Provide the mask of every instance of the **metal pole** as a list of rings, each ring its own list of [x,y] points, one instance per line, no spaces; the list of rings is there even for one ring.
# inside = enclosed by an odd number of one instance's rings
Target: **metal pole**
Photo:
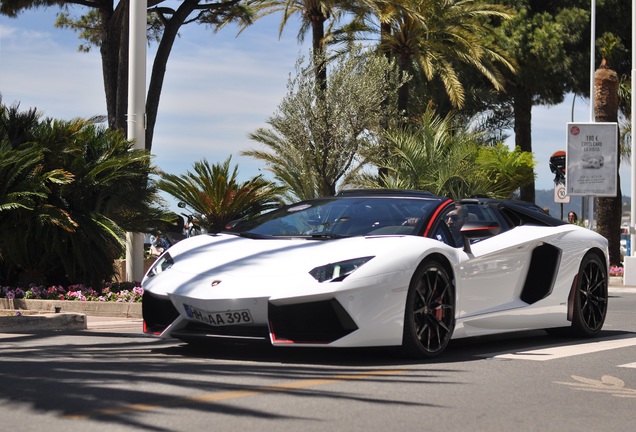
[[[129,84],[128,97],[127,138],[134,141],[133,149],[145,149],[145,100],[146,50],[147,0],[130,0],[129,15],[129,55],[128,60],[129,64],[128,79]],[[126,238],[126,281],[141,281],[144,271],[143,233],[127,233]]]
[[[595,65],[595,36],[596,14],[596,0],[591,0],[591,28],[590,51],[591,55],[590,56],[590,115],[589,122],[595,122],[594,109],[594,73],[596,68]]]
[[[635,254],[636,232],[636,201],[634,195],[636,188],[636,152],[634,135],[636,120],[636,99],[634,96],[634,90],[636,87],[636,1],[632,0],[632,48],[631,93],[631,156],[630,160],[631,166],[631,176],[630,181],[631,189],[630,193],[631,197],[630,210],[630,243],[628,253],[630,254],[624,258],[623,265],[623,284],[626,286],[636,286],[636,258]]]
[[[629,233],[630,241],[629,255],[634,257],[634,250],[636,246],[636,201],[634,198],[634,191],[636,191],[636,149],[634,145],[634,136],[636,129],[636,97],[634,97],[634,89],[636,89],[636,1],[632,0],[632,103],[631,122],[632,126],[631,139],[632,154],[631,155],[632,174],[631,181],[631,192],[630,190],[631,199],[630,212],[631,216]]]
[[[636,154],[635,141],[634,137],[636,132],[636,99],[635,95],[636,83],[636,1],[632,0],[632,54],[631,61],[632,65],[631,76],[631,161],[631,189],[630,193],[631,197],[630,214],[630,249],[629,254],[632,258],[635,254],[636,240],[636,201],[634,196],[636,189]]]
[[[596,0],[591,0],[591,29],[590,52],[590,122],[595,122],[594,105],[594,84],[595,62],[595,38],[596,16]],[[593,229],[594,211],[594,196],[588,196],[588,228]]]

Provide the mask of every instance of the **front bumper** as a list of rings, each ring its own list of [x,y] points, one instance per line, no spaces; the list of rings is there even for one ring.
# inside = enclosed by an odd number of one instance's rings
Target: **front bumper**
[[[275,305],[270,302],[267,303],[267,316],[265,320],[259,320],[252,324],[230,325],[210,325],[200,321],[183,318],[179,311],[168,297],[158,296],[145,291],[142,305],[144,324],[144,332],[163,337],[172,337],[185,340],[192,339],[209,339],[247,341],[270,341],[273,345],[308,344],[326,345],[344,337],[358,329],[357,325],[338,300],[334,298],[293,304]],[[180,325],[174,325],[178,320],[182,321]],[[215,306],[207,306],[211,311]]]

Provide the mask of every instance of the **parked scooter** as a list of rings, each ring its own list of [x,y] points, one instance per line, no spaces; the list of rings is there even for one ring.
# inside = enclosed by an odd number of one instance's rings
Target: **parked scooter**
[[[188,214],[184,213],[180,213],[184,219],[183,231],[183,235],[187,238],[202,234],[203,231],[200,225],[200,217],[192,213]],[[185,209],[187,204],[183,202],[179,202],[177,207]]]

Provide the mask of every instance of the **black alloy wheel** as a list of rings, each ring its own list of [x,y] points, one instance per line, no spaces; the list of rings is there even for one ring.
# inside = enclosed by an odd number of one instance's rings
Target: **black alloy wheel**
[[[446,269],[438,261],[430,260],[421,265],[416,272],[411,282],[406,301],[402,350],[407,357],[424,358],[432,358],[442,353],[450,341],[455,325],[455,297],[453,284]]]

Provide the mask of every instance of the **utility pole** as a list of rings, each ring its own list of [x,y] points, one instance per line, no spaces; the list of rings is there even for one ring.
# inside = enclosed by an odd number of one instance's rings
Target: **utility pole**
[[[129,11],[129,53],[128,64],[129,68],[128,77],[129,86],[128,93],[127,138],[134,141],[133,149],[145,149],[145,130],[146,120],[145,111],[146,77],[146,49],[147,39],[146,35],[147,15],[147,0],[130,0]],[[141,281],[144,273],[143,233],[126,233],[126,281]]]

